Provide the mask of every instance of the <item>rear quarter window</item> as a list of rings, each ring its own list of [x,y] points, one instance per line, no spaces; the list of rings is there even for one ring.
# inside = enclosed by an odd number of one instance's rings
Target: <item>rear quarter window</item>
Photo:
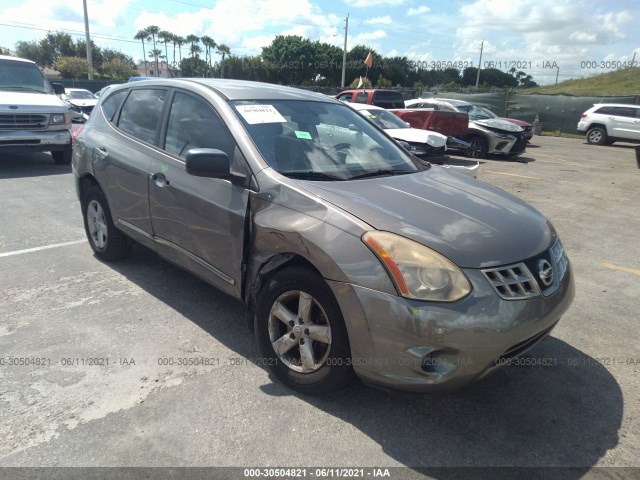
[[[125,97],[127,93],[127,90],[123,90],[115,93],[107,98],[102,104],[102,110],[104,115],[107,120],[112,121],[115,113],[119,107]]]
[[[125,132],[147,143],[155,144],[158,126],[162,113],[167,92],[162,89],[133,89],[124,102],[118,122],[118,127]]]

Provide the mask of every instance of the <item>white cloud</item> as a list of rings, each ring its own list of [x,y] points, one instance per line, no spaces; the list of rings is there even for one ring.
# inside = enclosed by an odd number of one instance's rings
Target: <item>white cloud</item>
[[[407,11],[407,15],[409,16],[413,16],[426,14],[432,10],[427,6],[420,6],[417,8],[411,8]]]
[[[382,16],[371,18],[366,20],[365,19],[363,23],[369,25],[387,25],[392,24],[392,20],[390,16],[386,15],[387,16]]]
[[[345,0],[349,7],[363,8],[367,8],[381,6],[398,6],[404,4],[408,0]]]
[[[382,39],[388,37],[385,31],[380,29],[372,32],[362,33],[356,35],[351,38],[351,41],[353,45],[365,43],[369,41],[374,40]]]

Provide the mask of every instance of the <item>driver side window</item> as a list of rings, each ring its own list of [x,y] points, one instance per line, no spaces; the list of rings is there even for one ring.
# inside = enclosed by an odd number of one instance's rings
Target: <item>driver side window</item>
[[[226,153],[229,158],[233,158],[235,142],[229,131],[215,111],[206,103],[200,99],[177,91],[173,99],[170,112],[165,141],[165,150],[184,159],[188,150],[194,148],[207,148],[218,149]]]

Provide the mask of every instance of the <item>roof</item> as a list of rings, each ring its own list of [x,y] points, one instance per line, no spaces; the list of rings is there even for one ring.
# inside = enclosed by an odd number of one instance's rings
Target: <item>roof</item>
[[[138,87],[144,85],[167,86],[182,86],[186,87],[191,84],[199,84],[213,90],[227,100],[301,100],[327,102],[332,103],[337,101],[325,95],[296,88],[265,83],[241,80],[227,79],[183,78],[155,78],[151,80],[141,80],[132,84],[128,83],[123,85]]]
[[[438,102],[447,103],[453,106],[470,105],[472,103],[462,100],[444,98],[434,97],[425,99],[421,98],[405,101],[408,103],[416,103],[425,102],[436,103]]]
[[[31,63],[35,64],[36,63],[32,61],[27,59],[17,57],[2,55],[0,55],[0,60],[7,60],[23,62],[27,63]]]

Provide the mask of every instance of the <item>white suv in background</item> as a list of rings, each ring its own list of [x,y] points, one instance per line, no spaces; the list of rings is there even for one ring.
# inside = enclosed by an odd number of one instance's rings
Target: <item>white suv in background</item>
[[[640,142],[640,105],[622,104],[595,104],[593,107],[583,113],[576,129],[581,132],[586,132],[586,139],[588,143],[600,145],[610,145],[617,141]]]

